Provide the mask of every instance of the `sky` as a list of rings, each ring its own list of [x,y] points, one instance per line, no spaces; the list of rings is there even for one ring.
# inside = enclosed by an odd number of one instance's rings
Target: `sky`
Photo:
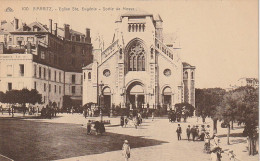
[[[181,59],[196,67],[196,72],[195,76],[196,82],[196,88],[212,88],[217,87],[226,88],[230,85],[236,84],[238,79],[242,77],[251,77],[258,78],[258,43],[258,0],[213,0],[209,1],[203,0],[187,0],[161,1],[157,0],[129,1],[97,1],[78,0],[68,1],[63,0],[51,1],[33,1],[29,0],[23,1],[12,1],[1,1],[0,12],[0,20],[11,20],[15,17],[28,24],[36,20],[44,24],[48,24],[48,19],[53,19],[54,23],[58,22],[58,27],[62,27],[65,23],[69,24],[72,29],[85,33],[85,28],[90,28],[92,40],[98,35],[102,36],[105,42],[105,46],[108,46],[112,40],[115,26],[114,22],[119,15],[128,11],[128,9],[140,9],[153,14],[159,14],[163,20],[163,33],[177,33],[181,48]],[[52,11],[41,11],[33,10],[33,7],[52,7]],[[6,7],[11,7],[14,12],[5,12]],[[72,7],[78,8],[80,11],[72,11]],[[70,11],[61,10],[59,9],[70,8]],[[83,11],[82,7],[86,9],[92,8],[93,9]],[[120,7],[120,11],[115,9]]]

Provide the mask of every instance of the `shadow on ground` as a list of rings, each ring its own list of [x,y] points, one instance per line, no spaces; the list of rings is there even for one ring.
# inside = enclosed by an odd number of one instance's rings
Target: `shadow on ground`
[[[44,160],[54,160],[67,158],[101,153],[118,150],[121,150],[123,142],[126,138],[129,142],[132,148],[136,148],[159,145],[167,142],[156,140],[150,139],[146,139],[142,137],[137,137],[112,133],[106,133],[102,136],[90,135],[86,135],[86,129],[79,125],[71,124],[49,123],[29,121],[30,120],[10,119],[0,119],[0,154],[4,155],[12,159],[22,161],[35,160],[39,161]]]
[[[231,132],[230,137],[244,137],[243,134],[244,133],[232,133]],[[218,135],[218,137],[227,137],[227,134],[221,134],[223,135]]]

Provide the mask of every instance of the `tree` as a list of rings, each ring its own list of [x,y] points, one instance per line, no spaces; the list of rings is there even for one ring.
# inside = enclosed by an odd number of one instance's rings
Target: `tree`
[[[0,102],[4,103],[5,99],[4,101],[5,97],[5,93],[1,91],[0,92]]]
[[[186,122],[187,117],[189,117],[193,116],[193,113],[195,108],[190,104],[185,102],[186,103],[181,103],[175,104],[177,118],[179,118],[179,121],[182,116],[184,118],[184,122]]]
[[[229,91],[231,92],[228,92],[224,95],[223,100],[220,107],[219,105],[217,108],[216,117],[220,120],[224,121],[224,124],[227,125],[228,132],[227,133],[227,142],[228,146],[230,144],[229,140],[230,132],[230,122],[236,120],[236,116],[238,116],[238,111],[236,103],[239,101],[240,97],[241,96],[236,93],[232,92],[234,91]]]
[[[23,89],[21,90],[13,90],[7,91],[4,95],[3,103],[15,104],[17,103],[23,105],[27,104],[25,103],[33,104],[38,103],[42,103],[41,101],[42,97],[41,94],[39,94],[37,90],[33,89],[29,91],[28,89]]]
[[[209,88],[205,89],[196,89],[195,92],[195,97],[196,111],[196,115],[201,117],[205,119],[205,117],[210,117],[212,118],[214,123],[213,128],[216,133],[217,131],[217,124],[218,118],[216,115],[217,107],[220,106],[221,102],[223,101],[223,97],[226,91],[224,89],[218,88]]]
[[[235,90],[234,93],[235,93],[240,96],[239,97],[236,102],[237,110],[239,111],[237,114],[237,119],[239,123],[245,123],[244,134],[249,137],[249,155],[254,155],[256,150],[256,145],[255,145],[257,134],[257,127],[259,123],[259,99],[258,89],[254,89],[253,87],[245,86],[247,87],[242,87]]]
[[[258,117],[258,106],[259,102],[258,97],[258,89],[253,89],[255,88],[247,86],[245,87],[241,87],[225,94],[222,104],[220,107],[218,107],[217,115],[219,119],[224,121],[228,126],[227,144],[228,143],[229,145],[230,126],[230,122],[236,120],[240,123],[245,123],[244,134],[249,137],[249,155],[254,155],[254,154],[256,150],[255,143],[256,135],[257,135]]]

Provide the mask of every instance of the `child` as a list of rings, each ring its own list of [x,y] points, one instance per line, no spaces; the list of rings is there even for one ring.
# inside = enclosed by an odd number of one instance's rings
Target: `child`
[[[235,161],[235,153],[234,155],[233,150],[230,150],[228,154],[229,158],[230,161]]]
[[[127,140],[125,140],[122,148],[122,155],[124,156],[125,160],[125,161],[129,161],[128,160],[130,157],[130,145],[129,145]]]

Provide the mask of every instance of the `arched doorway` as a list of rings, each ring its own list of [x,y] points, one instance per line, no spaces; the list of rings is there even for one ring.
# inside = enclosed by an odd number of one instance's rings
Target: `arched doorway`
[[[168,86],[164,88],[162,94],[162,101],[163,105],[170,106],[171,106],[172,102],[171,100],[172,100],[171,96],[172,98],[172,91],[170,87]]]
[[[103,90],[104,102],[104,107],[107,111],[108,110],[111,108],[111,89],[109,87],[105,87]]]
[[[130,85],[129,86],[127,89],[126,93],[127,93],[126,97],[127,101],[127,103],[132,105],[133,108],[142,108],[142,107],[145,102],[145,94],[143,84],[139,82],[135,82]]]

